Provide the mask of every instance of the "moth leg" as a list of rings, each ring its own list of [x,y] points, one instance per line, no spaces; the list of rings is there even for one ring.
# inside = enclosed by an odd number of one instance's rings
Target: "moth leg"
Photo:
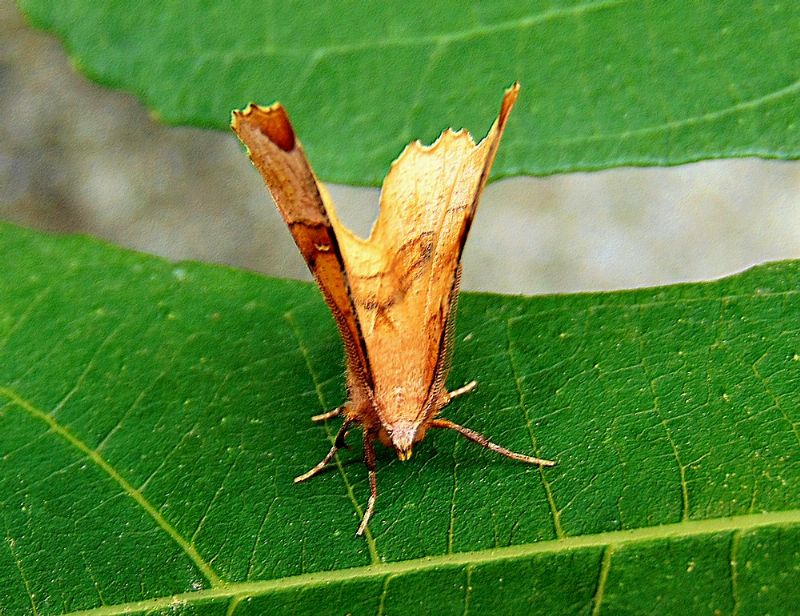
[[[509,458],[519,461],[540,466],[554,466],[556,462],[542,459],[514,452],[492,442],[485,436],[475,431],[443,418],[439,418],[431,420],[430,427],[437,428],[451,429],[457,432],[466,438],[484,447]]]
[[[337,434],[333,445],[328,453],[320,462],[307,472],[294,478],[294,483],[298,483],[309,479],[319,473],[332,460],[336,453],[341,448],[346,447],[345,439],[349,428],[353,420],[345,420]]]
[[[311,419],[312,422],[317,423],[321,422],[338,417],[344,409],[343,405],[328,412],[312,416]]]
[[[364,462],[368,470],[370,489],[370,495],[365,512],[356,534],[358,537],[363,534],[372,515],[377,497],[377,487],[375,465],[375,454],[371,436],[367,430],[364,430]]]
[[[472,381],[461,387],[448,393],[448,403],[456,398],[471,392],[476,388],[477,384],[477,380],[472,380]]]

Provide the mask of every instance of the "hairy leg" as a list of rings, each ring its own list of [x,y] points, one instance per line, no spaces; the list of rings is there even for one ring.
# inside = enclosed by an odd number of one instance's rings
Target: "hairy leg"
[[[316,423],[321,422],[338,417],[344,409],[344,406],[341,406],[328,412],[312,416],[311,421]]]
[[[471,392],[475,389],[478,381],[474,380],[461,387],[448,393],[448,403],[456,398]]]
[[[514,452],[492,442],[482,434],[443,418],[436,418],[431,421],[430,427],[454,430],[466,438],[484,447],[511,459],[531,464],[542,466],[554,466],[556,462],[542,459]]]
[[[370,489],[370,495],[364,515],[357,531],[356,535],[361,536],[365,530],[374,510],[377,493],[377,489],[375,465],[375,454],[371,437],[367,430],[364,430],[363,436],[364,458],[364,462],[368,470]]]
[[[294,479],[294,483],[298,483],[311,478],[321,471],[333,458],[338,450],[346,446],[345,440],[347,432],[352,424],[352,420],[345,420],[337,434],[333,445],[327,455],[316,465],[310,470]]]

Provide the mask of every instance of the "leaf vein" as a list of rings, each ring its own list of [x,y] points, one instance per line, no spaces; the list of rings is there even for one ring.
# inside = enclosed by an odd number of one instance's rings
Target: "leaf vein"
[[[563,146],[593,143],[604,141],[623,141],[628,139],[661,133],[665,133],[686,127],[712,122],[743,111],[749,111],[757,109],[763,104],[772,102],[800,92],[800,80],[796,80],[790,84],[768,92],[758,97],[737,102],[731,105],[712,111],[665,122],[660,124],[614,133],[597,133],[585,136],[541,142],[539,146]]]
[[[360,567],[317,572],[288,577],[250,582],[236,582],[213,588],[71,613],[63,616],[119,616],[133,612],[164,609],[179,603],[206,602],[216,599],[229,599],[236,595],[251,597],[298,588],[322,586],[333,583],[357,581],[431,570],[439,571],[445,567],[463,567],[523,558],[545,553],[564,553],[579,549],[647,543],[657,540],[668,540],[737,531],[742,532],[767,527],[800,525],[800,508],[783,511],[688,521],[624,530],[618,530],[586,535],[579,535],[502,548],[494,548],[369,565]]]
[[[521,378],[514,356],[511,333],[510,329],[511,325],[511,321],[509,319],[506,323],[507,353],[516,389],[520,409],[524,412],[523,413],[535,455],[541,458],[541,452],[533,429],[526,402]],[[566,536],[561,525],[560,516],[560,511],[556,505],[551,486],[542,467],[538,465],[537,469],[545,491],[547,501],[550,508],[554,530],[557,538],[563,538]]]
[[[6,533],[6,544],[11,554],[13,560],[23,582],[29,600],[31,605],[32,613],[35,616],[39,614],[33,592],[32,592],[30,583],[23,568],[21,559],[19,557],[16,550],[16,540],[10,535],[7,521],[4,516],[4,522]]]
[[[162,514],[107,461],[95,450],[91,448],[64,426],[59,423],[53,416],[36,407],[13,391],[4,386],[0,386],[0,395],[8,399],[31,416],[45,423],[55,433],[77,449],[105,473],[122,488],[123,492],[138,504],[155,522],[185,553],[194,564],[203,574],[213,587],[223,584],[222,580],[191,544],[170,524]]]
[[[684,521],[688,520],[690,507],[689,499],[688,486],[686,478],[686,465],[682,462],[679,450],[670,430],[667,421],[664,416],[661,409],[660,397],[656,391],[654,380],[646,363],[644,355],[644,340],[640,338],[640,357],[642,369],[646,378],[653,401],[653,411],[663,429],[679,471],[681,498],[681,508],[680,519]]]
[[[615,544],[611,543],[604,548],[601,564],[598,571],[598,578],[595,592],[593,598],[592,616],[599,616],[601,612],[605,589],[606,584],[611,566],[613,554],[615,548]]]
[[[231,50],[213,49],[200,54],[194,49],[190,55],[184,52],[160,56],[163,61],[192,60],[199,62],[216,59],[229,63],[235,60],[243,60],[268,56],[303,57],[310,55],[318,60],[329,55],[345,55],[350,53],[383,49],[434,46],[446,46],[459,42],[472,40],[506,32],[523,31],[555,20],[584,15],[590,12],[613,9],[637,0],[599,0],[569,7],[549,9],[538,14],[477,27],[464,29],[447,33],[438,33],[419,36],[388,37],[360,42],[327,45],[311,48],[298,48],[275,47],[269,45]]]
[[[50,415],[56,416],[80,389],[89,373],[95,365],[97,359],[103,350],[113,339],[118,333],[122,327],[122,322],[112,329],[110,333],[106,336],[97,347],[71,389],[67,393],[53,408],[50,412]]]
[[[326,405],[319,379],[312,365],[309,351],[303,342],[291,312],[287,312],[284,316],[296,341],[315,389],[321,408],[323,412],[329,410]],[[345,472],[338,453],[333,458],[345,485],[348,495],[359,517],[363,517],[363,511],[355,496],[353,488]],[[368,526],[364,534],[370,554],[371,559],[373,563],[379,563],[380,559],[371,530]],[[332,444],[334,439],[326,422],[324,428]]]

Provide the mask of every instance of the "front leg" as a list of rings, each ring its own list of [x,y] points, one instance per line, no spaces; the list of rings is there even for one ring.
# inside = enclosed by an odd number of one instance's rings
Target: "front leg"
[[[347,446],[345,440],[349,428],[354,421],[350,419],[346,419],[340,428],[337,434],[333,445],[327,455],[316,465],[310,470],[294,479],[294,483],[298,483],[311,478],[321,471],[333,458],[339,449]]]
[[[356,535],[361,536],[365,530],[374,510],[375,504],[377,497],[377,489],[375,463],[375,454],[370,433],[365,429],[363,432],[364,462],[368,470],[368,474],[370,487],[370,495],[364,515],[357,531]]]
[[[338,417],[342,412],[345,406],[341,406],[328,412],[312,416],[311,419],[312,422],[317,423],[321,422]]]
[[[477,387],[477,380],[472,380],[472,381],[463,386],[452,391],[447,393],[447,404],[456,398],[471,392]]]
[[[540,466],[554,466],[556,462],[522,454],[509,450],[491,441],[485,436],[473,430],[460,425],[444,418],[435,418],[430,423],[430,427],[435,428],[454,430],[469,440],[476,443],[481,446],[511,459]]]

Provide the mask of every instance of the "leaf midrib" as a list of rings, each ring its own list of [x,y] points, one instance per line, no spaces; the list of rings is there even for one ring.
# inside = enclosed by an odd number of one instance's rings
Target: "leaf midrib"
[[[254,582],[224,583],[213,588],[122,604],[105,606],[83,611],[71,612],[64,616],[114,616],[132,612],[167,608],[171,606],[215,599],[251,597],[274,591],[306,586],[307,587],[346,581],[355,581],[447,567],[457,567],[520,558],[543,553],[557,553],[582,548],[619,546],[625,544],[689,537],[724,532],[741,532],[767,526],[800,524],[800,508],[783,511],[753,514],[683,522],[626,530],[618,530],[506,547],[463,552],[374,565],[311,573]]]
[[[175,605],[217,599],[250,597],[296,587],[311,586],[409,573],[445,567],[457,567],[520,558],[543,553],[557,553],[581,548],[602,547],[608,550],[624,544],[688,537],[723,532],[740,532],[762,527],[800,523],[800,508],[783,511],[752,514],[673,523],[656,526],[567,537],[501,548],[478,550],[328,571],[324,571],[253,582],[226,582],[203,566],[205,562],[192,546],[184,545],[185,540],[178,542],[188,555],[211,580],[211,588],[68,613],[72,615],[114,616],[141,610],[163,609]],[[60,433],[63,429],[50,417],[7,388],[0,386],[0,394],[11,402],[47,422],[51,428]],[[96,462],[81,441],[76,446]],[[170,534],[171,527],[164,519],[162,527]],[[128,485],[124,478],[119,477],[123,489]],[[73,436],[60,434],[66,438],[72,442]]]
[[[362,51],[374,51],[380,49],[403,47],[445,46],[457,42],[503,33],[528,29],[552,21],[569,17],[580,17],[588,13],[612,9],[634,2],[636,0],[598,0],[568,7],[551,8],[534,15],[488,24],[482,24],[477,27],[457,29],[452,31],[412,36],[388,37],[353,43],[342,43],[303,48],[299,47],[289,48],[266,45],[237,49],[210,49],[205,51],[188,53],[184,51],[161,55],[166,60],[207,59],[222,59],[229,61],[274,56],[309,58],[310,63],[316,63],[331,55],[342,55]]]

